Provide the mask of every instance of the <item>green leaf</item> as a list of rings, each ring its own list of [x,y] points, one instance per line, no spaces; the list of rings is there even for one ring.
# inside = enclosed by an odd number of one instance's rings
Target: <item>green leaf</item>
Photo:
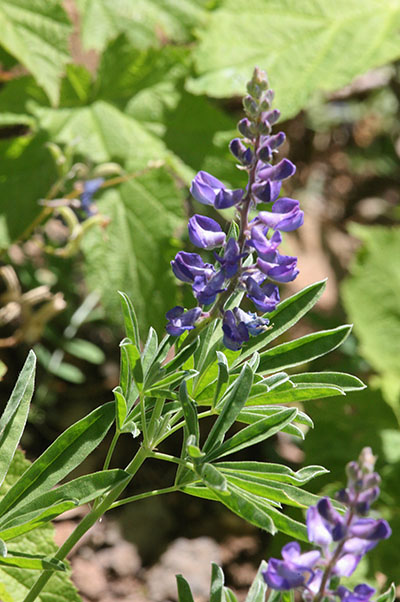
[[[343,283],[341,292],[344,305],[350,319],[354,321],[354,332],[359,342],[359,352],[380,376],[380,381],[386,400],[394,406],[399,416],[400,368],[400,311],[399,307],[400,287],[400,277],[397,258],[400,252],[400,227],[366,226],[354,225],[351,229],[351,233],[363,242],[355,259],[350,267],[350,275]]]
[[[253,373],[248,364],[245,364],[229,393],[227,393],[221,412],[213,426],[204,444],[203,451],[207,454],[219,446],[223,439],[225,434],[235,421],[239,413],[243,407],[250,391],[253,380]]]
[[[251,425],[241,430],[223,443],[223,444],[209,453],[206,457],[207,461],[211,461],[222,457],[258,443],[272,436],[281,430],[294,419],[297,413],[297,408],[285,408],[280,412],[276,413],[275,415],[263,418]]]
[[[396,598],[396,587],[394,583],[393,583],[388,587],[390,588],[380,595],[375,599],[375,602],[394,602]]]
[[[203,463],[200,468],[199,473],[204,484],[209,488],[214,491],[224,494],[228,493],[227,485],[227,481],[220,471],[211,464],[207,463]]]
[[[229,378],[229,369],[228,362],[225,355],[221,352],[217,351],[218,365],[218,376],[214,394],[214,398],[212,403],[212,407],[215,407],[219,397],[219,395],[224,385],[228,382]]]
[[[114,38],[121,33],[126,33],[132,45],[143,48],[151,45],[160,44],[168,39],[177,43],[185,43],[192,39],[191,31],[195,26],[202,25],[205,17],[204,0],[160,0],[136,0],[134,7],[128,0],[77,0],[76,4],[80,11],[83,42],[86,48],[93,48],[99,51],[103,50],[108,41]],[[92,27],[96,22],[96,29]]]
[[[4,558],[0,556],[0,566],[13,567],[17,567],[22,569],[39,570],[66,571],[64,563],[59,560],[50,558],[46,558],[42,556],[35,556],[27,554],[18,554],[9,550],[8,556]]]
[[[295,472],[287,466],[277,464],[252,461],[240,461],[238,462],[219,462],[215,465],[226,474],[232,473],[241,475],[241,474],[253,476],[295,485],[300,484],[304,484],[315,477],[330,472],[320,466],[307,466]]]
[[[245,493],[241,489],[236,487],[229,483],[228,486],[230,496],[221,494],[218,491],[214,490],[215,495],[218,499],[221,502],[233,512],[248,522],[259,528],[267,531],[273,534],[277,532],[274,523],[269,515],[270,511],[270,507],[268,507],[268,511],[264,509],[258,504],[253,502],[255,500]]]
[[[197,410],[196,406],[191,399],[188,394],[186,381],[183,381],[180,386],[179,393],[179,398],[182,408],[185,420],[185,427],[187,431],[188,435],[193,435],[195,444],[198,445],[200,433],[199,428],[199,423],[197,415]]]
[[[87,280],[90,288],[99,291],[109,318],[114,321],[119,321],[119,309],[116,295],[110,294],[110,290],[125,290],[134,301],[143,331],[150,323],[160,332],[166,325],[165,314],[175,303],[174,282],[169,262],[175,255],[170,239],[182,216],[182,191],[178,190],[171,176],[165,170],[157,169],[122,185],[119,190],[107,191],[98,204],[99,209],[112,219],[107,229],[107,240],[104,240],[103,233],[96,228],[88,232],[83,242],[83,247]]]
[[[9,490],[0,503],[0,517],[10,509],[26,503],[41,493],[49,490],[72,471],[76,467],[80,465],[90,452],[94,450],[103,439],[108,431],[114,419],[115,414],[114,403],[110,402],[101,406],[73,425],[60,435],[56,440],[27,470],[14,486]]]
[[[102,364],[105,359],[105,355],[103,351],[96,345],[89,341],[78,338],[75,338],[69,341],[65,341],[63,344],[63,349],[68,353],[76,357],[84,360],[90,363],[95,364]]]
[[[334,329],[314,333],[275,347],[261,354],[260,363],[258,371],[259,374],[267,374],[290,367],[305,363],[324,355],[337,348],[349,336],[351,329],[351,325],[344,325]]]
[[[0,518],[0,536],[6,540],[10,540],[23,533],[34,529],[40,524],[49,521],[63,512],[62,503],[72,501],[72,507],[85,504],[105,494],[113,487],[128,477],[127,472],[118,469],[97,472],[80,477],[35,497],[28,503],[22,502],[16,510],[12,509]],[[58,511],[56,504],[60,504],[60,511]],[[51,510],[48,514],[44,514],[47,510]],[[18,529],[19,525],[23,527]]]
[[[33,394],[36,363],[36,358],[34,352],[30,351],[18,378],[17,382],[8,401],[0,420],[0,485],[2,484],[6,475],[25,427],[31,400]]]
[[[71,25],[63,8],[58,0],[37,0],[33,3],[29,0],[18,0],[18,2],[7,0],[0,0],[0,30],[2,31],[1,44],[7,51],[18,59],[33,75],[39,84],[43,87],[53,104],[57,103],[59,92],[59,81],[66,63],[71,59],[68,48]]]
[[[123,394],[121,387],[118,386],[113,389],[115,400],[115,409],[117,429],[122,431],[122,425],[123,425],[127,415],[127,403]]]
[[[346,395],[342,388],[315,383],[317,384],[295,384],[295,386],[282,390],[277,389],[272,392],[269,392],[263,395],[259,395],[253,399],[249,399],[246,406],[258,405],[271,403],[278,404],[306,401],[314,399],[320,399],[333,396],[342,395]]]
[[[141,360],[144,375],[145,379],[156,357],[158,348],[158,339],[157,334],[153,328],[154,327],[150,327],[144,349],[141,355]]]
[[[182,575],[178,574],[176,576],[178,595],[178,602],[194,602],[188,582],[184,579]]]
[[[34,570],[8,566],[0,566],[0,599],[6,602],[19,602],[23,600],[37,578],[37,574]],[[14,540],[12,547],[13,551],[18,554],[28,554],[33,558],[43,556],[48,560],[55,555],[57,548],[53,541],[54,530],[51,524],[46,524],[33,531]],[[63,599],[69,602],[82,602],[76,590],[70,581],[68,563],[64,562],[67,572],[56,571],[38,598],[38,602],[58,602]],[[15,483],[29,466],[29,462],[25,460],[22,453],[17,450],[7,476],[0,490],[0,497],[4,495]]]
[[[268,587],[263,577],[263,573],[267,568],[267,563],[263,560],[261,563],[259,568],[250,588],[246,598],[244,602],[264,602],[266,593]]]
[[[349,374],[338,372],[315,372],[313,373],[302,373],[291,375],[290,380],[296,384],[314,384],[319,386],[325,384],[331,385],[339,388],[346,392],[357,391],[364,389],[367,386],[358,378]]]
[[[140,344],[139,327],[137,318],[134,307],[129,297],[123,291],[118,291],[119,296],[120,294],[125,327],[126,335],[130,340],[134,342],[137,348],[139,348]]]
[[[7,547],[4,541],[2,540],[0,540],[0,556],[2,557],[6,557],[7,555]]]
[[[166,373],[168,374],[177,370],[191,357],[192,357],[197,348],[199,344],[199,338],[193,341],[190,345],[186,346],[179,351],[171,361],[167,363],[164,367]]]
[[[194,51],[195,66],[198,77],[190,81],[188,87],[191,92],[218,97],[242,96],[246,83],[250,78],[255,64],[267,71],[272,85],[276,93],[277,105],[285,117],[293,116],[302,109],[313,94],[320,91],[328,92],[342,87],[347,84],[357,75],[396,59],[400,55],[399,44],[400,6],[388,0],[365,0],[362,4],[357,0],[340,0],[328,4],[323,0],[303,0],[300,11],[296,0],[224,0],[212,14],[208,27],[199,31],[200,43]],[[338,50],[346,47],[346,62]],[[364,48],[365,52],[360,53],[360,48]]]
[[[223,596],[224,574],[222,570],[216,563],[212,563],[211,581],[210,590],[210,602],[223,602]]]
[[[272,328],[259,336],[252,338],[249,342],[244,345],[240,356],[233,362],[233,367],[237,366],[243,359],[256,350],[263,348],[298,322],[314,306],[321,296],[326,287],[326,280],[322,280],[307,287],[281,302],[276,309],[268,315]]]
[[[42,364],[47,371],[57,377],[72,383],[77,384],[81,383],[85,381],[85,376],[81,370],[77,366],[64,362],[54,362],[52,353],[45,347],[42,344],[38,343],[34,346],[34,350],[37,356],[38,361]]]

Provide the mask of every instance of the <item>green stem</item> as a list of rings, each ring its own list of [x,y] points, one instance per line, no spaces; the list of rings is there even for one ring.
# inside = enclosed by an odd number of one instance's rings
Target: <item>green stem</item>
[[[83,536],[112,505],[123,491],[149,455],[149,451],[141,447],[126,469],[130,476],[125,480],[114,488],[109,493],[98,506],[93,508],[91,512],[85,516],[72,533],[58,550],[54,557],[59,560],[64,560],[67,555],[75,545]],[[53,571],[46,570],[40,576],[22,602],[33,602],[37,597],[53,574]]]
[[[167,454],[153,451],[154,452],[148,452],[148,457],[149,457],[174,463],[185,466],[186,467],[192,469],[193,465],[189,462],[180,458]]]
[[[147,492],[126,498],[113,503],[109,508],[112,509],[119,507],[128,503],[133,502],[150,497],[169,493],[181,490],[180,489],[180,486],[174,486],[169,487],[161,489],[157,489]]]
[[[107,453],[105,461],[104,460],[103,470],[107,470],[109,467],[111,459],[113,453],[120,435],[120,432],[117,430],[114,435],[112,441],[108,450]]]
[[[157,447],[166,439],[172,434],[176,432],[180,429],[184,427],[186,423],[185,424],[185,421],[179,423],[170,429],[170,430],[157,440],[155,447]],[[209,410],[204,412],[203,412],[198,415],[198,419],[215,415],[215,411]]]

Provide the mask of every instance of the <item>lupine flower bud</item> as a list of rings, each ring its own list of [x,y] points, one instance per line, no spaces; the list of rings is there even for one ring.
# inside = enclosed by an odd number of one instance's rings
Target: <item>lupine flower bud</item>
[[[195,327],[195,323],[201,315],[201,308],[196,307],[185,312],[184,308],[180,306],[176,306],[167,312],[166,315],[168,322],[166,329],[169,334],[173,336],[179,336],[186,330],[190,330]]]
[[[243,104],[244,108],[249,116],[253,118],[257,117],[258,111],[258,106],[255,100],[250,96],[246,96],[243,100]]]
[[[256,133],[256,130],[249,120],[250,119],[244,118],[243,119],[239,121],[238,126],[237,126],[239,131],[244,137],[249,139],[253,139]]]

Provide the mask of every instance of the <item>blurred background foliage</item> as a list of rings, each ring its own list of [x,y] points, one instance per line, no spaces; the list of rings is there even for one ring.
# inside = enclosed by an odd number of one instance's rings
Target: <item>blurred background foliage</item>
[[[309,322],[295,327],[303,333],[319,326],[335,326],[343,320],[354,323],[354,333],[341,351],[311,369],[342,369],[356,374],[368,383],[369,390],[332,401],[311,401],[304,405],[317,426],[302,443],[279,439],[259,453],[266,458],[282,456],[290,463],[321,463],[332,471],[313,485],[315,492],[331,492],[344,480],[343,466],[368,444],[379,454],[378,466],[384,479],[381,510],[395,531],[391,541],[381,545],[362,570],[373,580],[398,579],[400,515],[400,271],[399,186],[400,122],[400,4],[394,0],[302,0],[67,0],[62,3],[57,0],[0,0],[0,153],[0,240],[1,260],[0,317],[4,388],[12,386],[28,347],[34,345],[41,367],[25,445],[33,456],[86,408],[103,402],[118,379],[118,343],[123,331],[117,289],[127,292],[135,303],[143,335],[151,324],[162,334],[167,309],[178,303],[191,307],[190,294],[175,281],[168,264],[180,248],[191,250],[186,231],[187,216],[197,210],[187,191],[193,175],[204,168],[233,188],[243,184],[227,146],[241,112],[241,97],[255,64],[267,71],[276,96],[275,106],[282,111],[281,125],[288,137],[284,152],[299,168],[284,195],[299,198],[306,213],[305,225],[287,244],[299,257],[300,277],[287,288],[287,294],[328,275],[328,289]],[[87,214],[79,204],[85,181],[105,177]],[[223,223],[224,213],[213,216]],[[270,550],[282,544],[276,539]]]

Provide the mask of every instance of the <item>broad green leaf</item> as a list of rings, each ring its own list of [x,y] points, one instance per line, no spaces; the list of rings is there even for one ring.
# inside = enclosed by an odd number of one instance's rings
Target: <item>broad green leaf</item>
[[[351,325],[344,325],[337,328],[311,334],[277,346],[261,354],[260,363],[258,373],[262,374],[266,374],[308,362],[330,352],[337,348],[348,336],[351,330]]]
[[[0,15],[1,45],[30,71],[39,84],[43,87],[53,104],[56,104],[59,96],[59,87],[60,79],[66,63],[71,60],[68,47],[71,25],[61,3],[56,0],[20,0],[16,1],[0,0]]]
[[[91,289],[99,291],[109,318],[114,322],[119,321],[119,311],[117,295],[109,294],[113,290],[124,290],[133,299],[143,332],[149,323],[160,331],[166,327],[165,312],[175,305],[175,296],[174,279],[169,262],[175,254],[170,239],[182,216],[182,191],[178,190],[171,176],[165,170],[157,169],[122,185],[119,190],[108,191],[98,204],[100,210],[112,218],[107,230],[107,241],[101,231],[94,229],[87,233],[83,245],[87,281]]]
[[[197,77],[189,82],[188,88],[193,92],[223,98],[242,95],[256,65],[267,71],[272,85],[276,93],[276,105],[282,111],[285,118],[293,116],[306,106],[308,100],[315,92],[336,90],[349,83],[354,77],[380,65],[390,62],[400,56],[399,44],[400,8],[398,3],[390,0],[341,0],[329,4],[323,0],[303,0],[300,6],[296,0],[224,0],[211,15],[209,26],[199,32],[200,43],[193,53]],[[346,59],[344,62],[342,48],[346,48]]]
[[[34,388],[34,383],[36,362],[36,358],[34,352],[30,351],[6,406],[0,420],[0,485],[2,484],[6,475],[25,427]]]
[[[251,445],[254,445],[272,436],[282,429],[294,419],[297,413],[297,408],[284,408],[282,411],[266,418],[262,418],[253,424],[241,430],[230,438],[226,440],[223,444],[210,452],[206,457],[207,461],[211,461],[241,450]]]
[[[103,351],[96,345],[89,341],[77,338],[67,341],[63,342],[63,349],[68,353],[74,356],[84,360],[93,364],[102,364],[105,359],[105,355]]]
[[[350,268],[350,274],[344,282],[341,290],[343,302],[350,319],[354,322],[354,332],[358,339],[360,346],[359,352],[380,376],[380,383],[384,392],[385,399],[395,407],[398,415],[399,411],[400,377],[400,311],[399,307],[400,289],[400,277],[397,258],[400,252],[400,227],[362,226],[353,224],[350,232],[362,241],[362,245]]]
[[[268,587],[264,579],[262,574],[267,568],[267,563],[263,560],[261,563],[259,568],[247,595],[245,602],[264,602],[266,593]]]
[[[321,385],[325,384],[334,386],[339,388],[346,392],[357,391],[364,389],[366,386],[360,379],[355,376],[349,374],[338,372],[316,372],[312,373],[302,373],[291,375],[290,380],[296,384],[310,384]]]
[[[114,419],[115,414],[114,403],[110,402],[101,406],[73,425],[60,435],[56,440],[26,471],[14,486],[9,490],[0,503],[0,517],[11,508],[22,505],[33,499],[39,494],[48,491],[75,468],[80,465],[90,452],[94,450],[106,435]]]
[[[102,471],[83,476],[64,484],[57,488],[39,495],[26,504],[22,502],[15,511],[12,509],[0,518],[0,536],[8,540],[17,536],[18,528],[13,535],[11,528],[17,526],[24,525],[27,531],[37,527],[39,523],[47,522],[64,511],[61,507],[59,512],[55,505],[71,501],[73,502],[72,506],[77,506],[85,504],[107,493],[111,489],[129,476],[125,471],[118,469]],[[43,514],[46,510],[50,510],[48,517]],[[28,528],[31,522],[35,523],[32,527]]]
[[[43,209],[38,203],[39,199],[44,198],[57,177],[54,163],[49,151],[45,146],[47,139],[46,134],[42,133],[34,137],[28,136],[15,138],[0,141],[0,153],[2,157],[0,168],[0,196],[2,200],[2,208],[0,218],[0,249],[6,249],[14,241],[21,236]],[[17,206],[19,211],[14,211]]]
[[[215,465],[222,470],[226,474],[246,474],[266,479],[295,485],[300,484],[304,484],[315,477],[329,472],[321,466],[311,466],[305,467],[295,472],[287,466],[277,464],[252,461],[240,461],[238,462],[219,462]]]
[[[0,566],[0,599],[6,602],[19,602],[23,600],[37,578],[36,570]],[[51,559],[57,551],[57,547],[53,542],[54,529],[50,524],[46,524],[31,532],[15,539],[10,546],[16,554],[28,554],[34,557],[43,556],[47,559]],[[68,562],[64,562],[67,572],[56,571],[38,598],[38,602],[60,602],[60,600],[68,600],[68,602],[81,602],[81,599],[69,578]],[[0,491],[0,496],[4,495],[15,483],[29,466],[29,462],[24,458],[21,452],[17,450],[9,471]]]
[[[322,280],[307,287],[280,303],[276,309],[268,315],[272,328],[264,333],[251,339],[248,343],[244,345],[241,354],[233,363],[233,367],[240,363],[243,359],[256,350],[263,348],[294,325],[307,313],[311,310],[321,296],[326,287],[326,280]]]
[[[222,570],[216,563],[212,563],[211,581],[210,590],[210,602],[223,602],[223,592],[224,578],[224,574]]]
[[[48,558],[39,555],[19,554],[9,550],[7,557],[0,557],[0,566],[11,567],[17,567],[21,569],[39,570],[66,571],[64,563],[56,559]]]
[[[86,48],[93,48],[99,51],[103,50],[108,41],[114,38],[121,33],[126,33],[132,45],[142,48],[153,45],[159,45],[167,39],[178,43],[188,42],[192,37],[191,33],[193,28],[204,23],[205,15],[204,7],[206,3],[202,0],[158,0],[136,0],[134,5],[128,0],[77,0],[76,4],[80,10],[83,42]],[[93,29],[93,23],[97,25]]]
[[[203,451],[207,454],[219,446],[223,439],[225,434],[235,421],[239,413],[243,407],[247,399],[253,380],[253,373],[248,364],[244,364],[240,374],[229,393],[226,396],[221,412],[213,426],[204,444]]]
[[[194,602],[190,587],[188,583],[181,574],[176,575],[178,595],[178,602]]]

